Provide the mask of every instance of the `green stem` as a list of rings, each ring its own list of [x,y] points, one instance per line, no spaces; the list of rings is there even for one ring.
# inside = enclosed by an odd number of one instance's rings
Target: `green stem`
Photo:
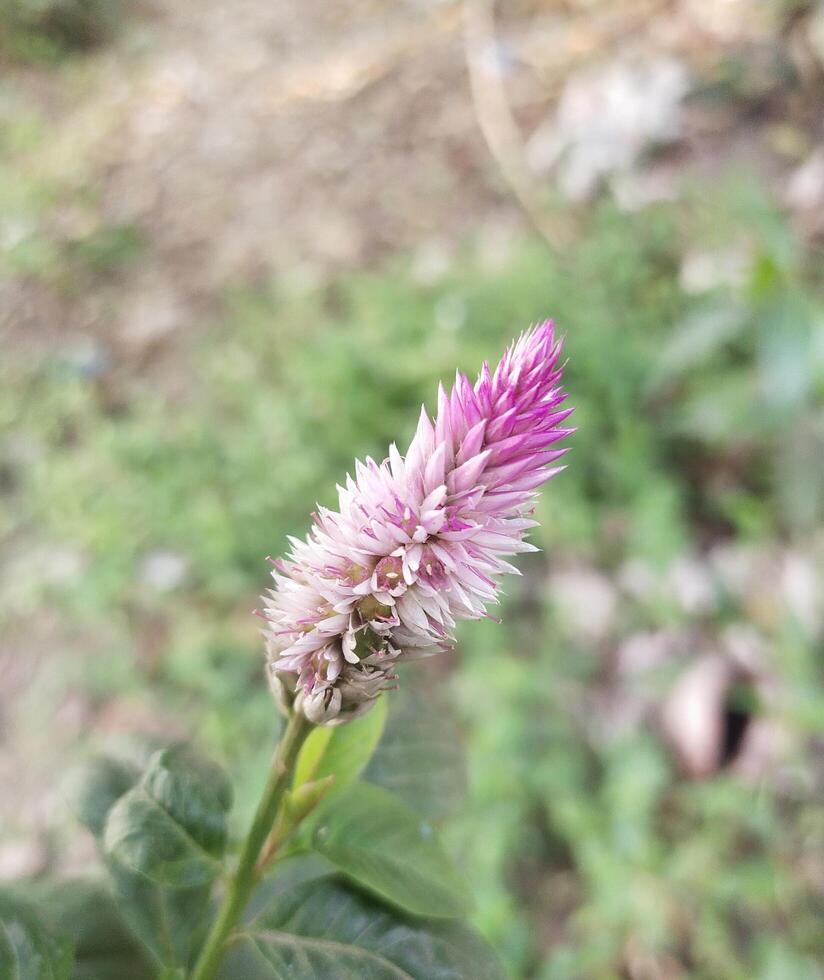
[[[220,964],[226,943],[250,897],[259,877],[256,867],[259,855],[272,828],[285,792],[288,787],[300,749],[312,727],[301,713],[291,714],[274,756],[271,772],[241,853],[237,869],[229,884],[222,906],[206,940],[191,976],[191,980],[212,980]]]

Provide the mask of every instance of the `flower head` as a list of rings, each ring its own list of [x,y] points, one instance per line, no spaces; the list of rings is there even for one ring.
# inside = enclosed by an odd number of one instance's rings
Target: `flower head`
[[[530,517],[537,488],[563,468],[553,465],[566,450],[555,444],[573,430],[562,426],[573,409],[562,407],[560,349],[551,320],[526,332],[505,353],[493,373],[485,363],[474,385],[460,372],[450,392],[439,389],[437,417],[433,421],[422,408],[417,430],[404,457],[392,444],[388,458],[379,464],[368,457],[339,490],[339,511],[320,508],[306,540],[289,539],[293,549],[286,560],[275,562],[275,586],[264,599],[268,658],[274,686],[317,724],[338,723],[365,711],[380,693],[394,685],[397,662],[451,649],[456,621],[486,616],[488,604],[496,602],[500,575],[518,572],[506,559],[515,553],[536,550],[523,537],[537,523]]]

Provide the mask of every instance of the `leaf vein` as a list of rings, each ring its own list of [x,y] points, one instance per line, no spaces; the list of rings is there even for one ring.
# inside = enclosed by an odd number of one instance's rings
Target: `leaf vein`
[[[269,929],[251,933],[240,933],[237,938],[249,938],[263,955],[259,942],[291,943],[302,949],[315,948],[322,952],[335,953],[344,953],[361,957],[372,961],[388,970],[402,980],[417,980],[414,976],[374,951],[332,940],[313,937],[305,937]]]

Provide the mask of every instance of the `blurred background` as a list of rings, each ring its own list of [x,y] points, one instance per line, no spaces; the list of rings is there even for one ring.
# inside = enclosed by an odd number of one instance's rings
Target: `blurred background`
[[[540,552],[506,588],[503,622],[464,625],[458,654],[421,672],[448,734],[419,772],[478,898],[475,920],[515,977],[542,980],[805,980],[824,977],[824,263],[824,5],[813,0],[509,0],[472,2],[275,0],[0,0],[0,880],[84,867],[93,848],[75,825],[59,789],[64,769],[89,749],[136,730],[197,737],[238,773],[240,827],[262,781],[278,724],[266,689],[254,606],[268,579],[264,556],[284,552],[286,533],[304,534],[315,500],[327,504],[352,461],[410,437],[419,407],[458,366],[472,372],[526,325],[551,314],[567,337],[569,398],[577,407],[569,468],[541,494]],[[467,756],[466,794],[450,768],[460,743]]]

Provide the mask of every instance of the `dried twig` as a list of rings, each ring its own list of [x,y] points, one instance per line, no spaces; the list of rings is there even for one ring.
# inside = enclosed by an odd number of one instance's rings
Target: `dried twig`
[[[506,182],[530,221],[554,252],[558,252],[567,246],[572,236],[572,228],[568,219],[549,215],[542,201],[533,176],[526,165],[523,141],[507,97],[501,68],[497,53],[493,5],[495,0],[463,0],[465,52],[475,114],[486,143]]]

